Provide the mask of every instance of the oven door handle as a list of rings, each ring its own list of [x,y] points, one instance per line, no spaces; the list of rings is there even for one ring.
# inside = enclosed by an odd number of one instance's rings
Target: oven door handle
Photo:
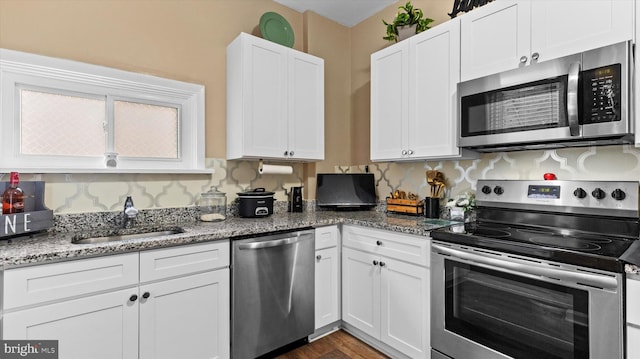
[[[439,254],[472,262],[482,265],[507,270],[515,274],[522,273],[535,276],[539,276],[588,286],[602,289],[616,291],[619,287],[616,276],[600,275],[595,273],[571,271],[559,270],[554,268],[550,268],[534,262],[521,263],[504,258],[498,259],[443,246],[436,244],[432,244],[432,250]]]

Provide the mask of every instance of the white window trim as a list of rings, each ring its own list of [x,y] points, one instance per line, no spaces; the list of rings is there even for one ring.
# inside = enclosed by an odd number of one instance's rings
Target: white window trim
[[[211,173],[211,169],[205,169],[205,112],[204,85],[195,84],[62,59],[54,58],[4,49],[0,49],[0,152],[0,170],[13,170],[30,173]],[[144,159],[118,158],[118,167],[107,167],[105,157],[35,156],[27,156],[19,154],[20,142],[20,107],[17,89],[21,86],[36,88],[47,88],[106,97],[111,100],[115,98],[153,104],[158,103],[176,106],[181,114],[179,133],[179,159]]]

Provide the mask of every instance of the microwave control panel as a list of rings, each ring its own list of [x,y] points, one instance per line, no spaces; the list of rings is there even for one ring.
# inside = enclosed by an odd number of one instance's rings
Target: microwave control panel
[[[583,113],[582,124],[609,122],[620,121],[621,105],[621,63],[583,71],[582,70],[581,75],[583,94]]]

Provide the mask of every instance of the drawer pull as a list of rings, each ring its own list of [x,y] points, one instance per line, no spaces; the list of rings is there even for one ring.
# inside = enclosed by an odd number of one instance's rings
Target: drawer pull
[[[322,256],[321,255],[317,255],[316,258],[318,261],[321,260]]]
[[[379,264],[379,263],[377,260],[373,260],[373,265],[375,266]]]
[[[381,266],[379,267],[384,267],[386,265],[384,261],[383,263],[382,260],[379,265]]]
[[[149,292],[145,292],[142,296],[144,299],[148,299],[150,297],[150,293]]]
[[[134,294],[130,296],[129,301],[131,302],[135,302],[138,298],[139,297],[135,294]]]
[[[379,240],[377,240],[376,243],[378,246],[381,246],[382,244],[383,243]]]

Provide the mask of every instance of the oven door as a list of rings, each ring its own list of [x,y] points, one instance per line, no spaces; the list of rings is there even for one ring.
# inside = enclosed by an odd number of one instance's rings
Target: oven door
[[[435,358],[442,354],[455,359],[532,358],[623,358],[622,274],[613,273],[542,261],[481,249],[477,249],[444,243],[434,242],[432,246],[432,317],[431,340]]]

